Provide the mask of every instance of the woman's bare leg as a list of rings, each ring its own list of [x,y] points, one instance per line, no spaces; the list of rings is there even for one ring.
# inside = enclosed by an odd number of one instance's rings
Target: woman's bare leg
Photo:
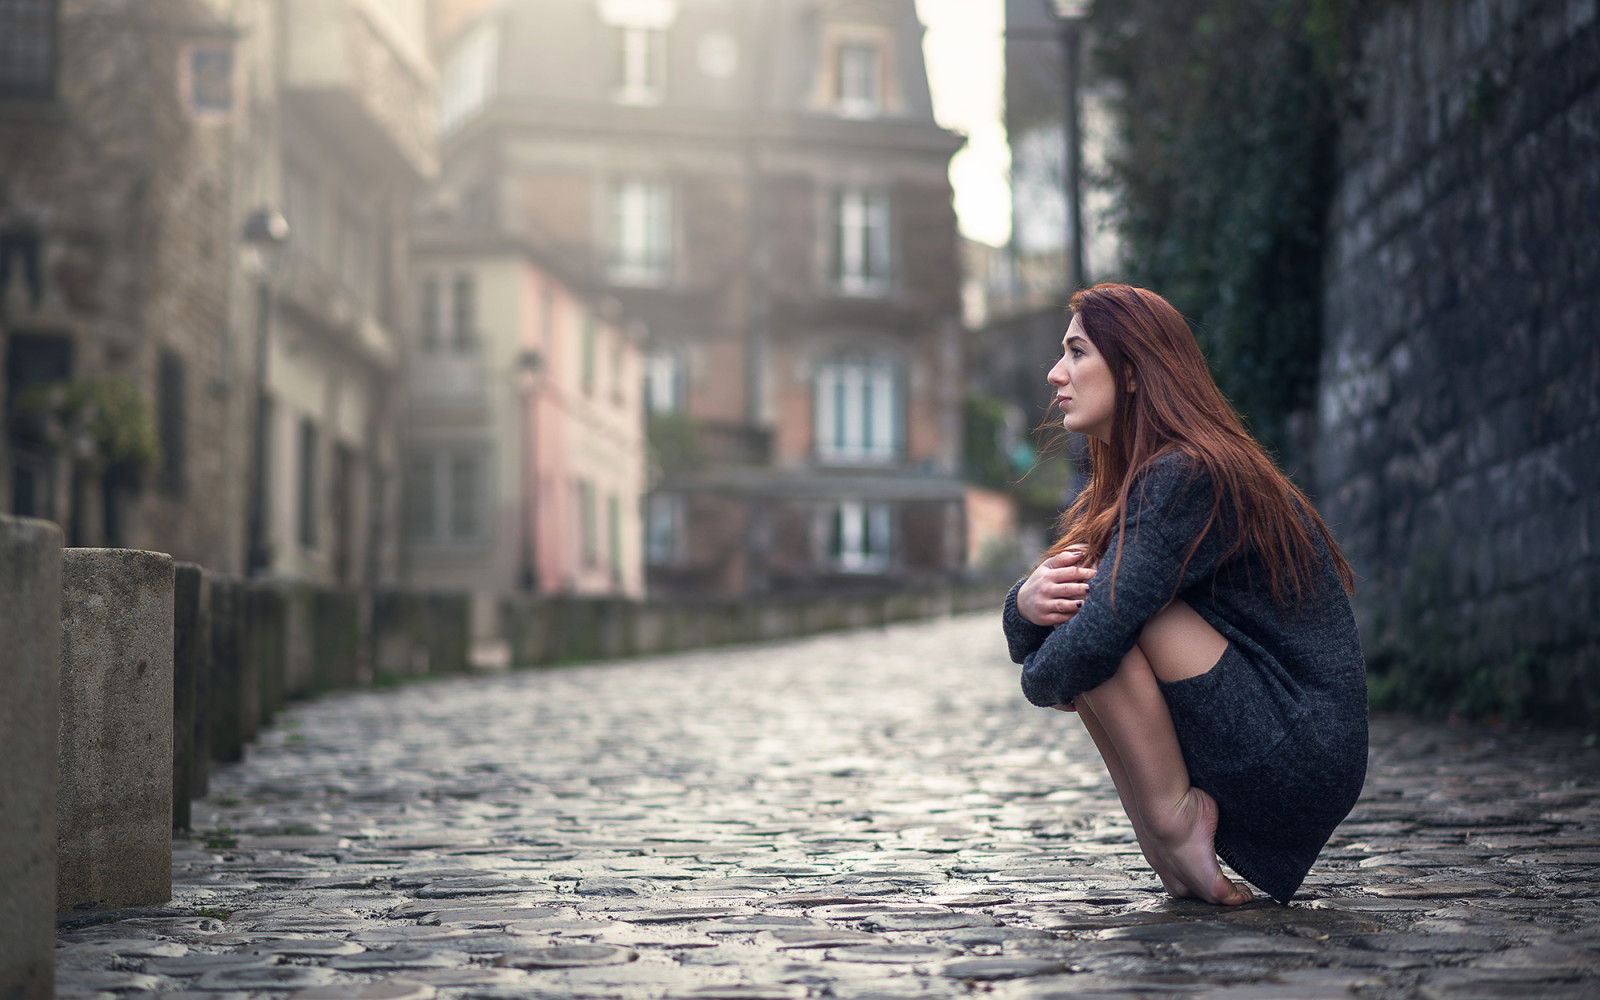
[[[1115,751],[1135,808],[1151,837],[1150,849],[1165,862],[1158,870],[1209,902],[1238,905],[1251,899],[1249,891],[1223,877],[1213,848],[1218,811],[1210,795],[1191,786],[1169,710],[1156,680],[1177,681],[1211,670],[1226,648],[1226,641],[1187,605],[1176,601],[1149,621],[1137,645],[1124,659],[1114,677],[1076,699],[1080,707],[1088,705]]]
[[[1075,710],[1099,751],[1115,786],[1124,810],[1133,826],[1139,846],[1147,862],[1158,875],[1166,891],[1176,897],[1188,897],[1194,895],[1185,885],[1168,871],[1165,861],[1154,849],[1154,839],[1138,810],[1127,775],[1115,747],[1101,722],[1088,705],[1080,698]]]

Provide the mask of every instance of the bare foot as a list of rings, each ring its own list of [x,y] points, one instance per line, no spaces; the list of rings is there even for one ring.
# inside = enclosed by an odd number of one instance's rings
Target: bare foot
[[[1161,832],[1154,837],[1152,846],[1165,864],[1156,868],[1165,886],[1170,877],[1204,901],[1224,905],[1238,905],[1251,901],[1252,895],[1246,887],[1233,883],[1222,874],[1215,852],[1215,835],[1219,814],[1215,800],[1203,790],[1192,787],[1161,825]]]
[[[1168,894],[1180,898],[1188,898],[1196,895],[1178,879],[1153,846],[1153,837],[1146,831],[1136,825],[1135,831],[1142,853],[1150,867],[1154,870]]]

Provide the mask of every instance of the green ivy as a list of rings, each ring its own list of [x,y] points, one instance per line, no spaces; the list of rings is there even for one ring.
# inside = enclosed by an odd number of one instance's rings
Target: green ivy
[[[647,438],[654,465],[661,471],[668,474],[690,472],[702,467],[704,460],[694,422],[686,413],[660,413],[649,415],[647,422]]]
[[[1160,291],[1191,321],[1219,384],[1269,446],[1282,447],[1288,417],[1313,403],[1321,342],[1320,303],[1324,225],[1332,189],[1339,72],[1348,59],[1364,0],[1098,0],[1090,17],[1096,40],[1094,70],[1115,97],[1121,148],[1110,164],[1110,182],[1120,197],[1118,222],[1127,261],[1126,280]]]
[[[80,457],[93,459],[111,474],[137,483],[160,467],[162,454],[150,407],[136,385],[124,377],[91,377],[28,387],[12,403],[11,420],[26,433],[57,447],[75,448],[79,439],[87,442],[94,453]]]

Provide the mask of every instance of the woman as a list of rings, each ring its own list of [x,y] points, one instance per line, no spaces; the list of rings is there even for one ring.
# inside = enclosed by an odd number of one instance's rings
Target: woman
[[[1216,387],[1187,325],[1168,302],[1148,290],[1106,283],[1076,293],[1062,358],[1048,373],[1065,428],[1091,438],[1091,477],[1061,521],[1062,537],[1005,601],[1004,625],[1013,660],[1023,665],[1023,693],[1036,705],[1077,712],[1103,757],[1146,858],[1170,893],[1230,905],[1247,902],[1252,893],[1222,875],[1217,856],[1280,903],[1291,899],[1327,839],[1355,802],[1365,776],[1367,728],[1364,665],[1349,602],[1353,575],[1315,509],[1254,441]]]

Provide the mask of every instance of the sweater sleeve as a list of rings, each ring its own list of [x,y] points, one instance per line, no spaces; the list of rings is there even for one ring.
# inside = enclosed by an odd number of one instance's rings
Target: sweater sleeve
[[[1025,577],[1013,585],[1004,602],[1002,616],[1002,624],[1011,658],[1014,663],[1022,664],[1026,656],[1038,649],[1053,631],[1053,626],[1038,625],[1024,618],[1018,608],[1017,599],[1020,588],[1026,580]]]
[[[1055,629],[1023,659],[1022,688],[1030,703],[1046,707],[1067,702],[1109,680],[1136,642],[1146,622],[1169,603],[1177,593],[1214,573],[1221,547],[1210,538],[1184,567],[1184,557],[1210,514],[1213,495],[1209,478],[1182,456],[1158,459],[1134,486],[1119,540],[1115,535],[1092,580],[1083,607],[1072,619]],[[1113,568],[1117,567],[1113,601]]]

